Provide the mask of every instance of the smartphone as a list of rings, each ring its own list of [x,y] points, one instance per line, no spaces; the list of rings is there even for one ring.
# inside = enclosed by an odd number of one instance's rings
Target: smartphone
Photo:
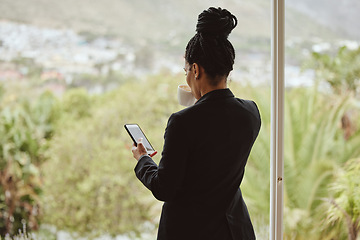
[[[136,147],[139,139],[142,138],[143,140],[142,142],[148,153],[150,157],[153,157],[157,152],[152,146],[142,130],[138,124],[125,124],[124,126],[134,143]]]

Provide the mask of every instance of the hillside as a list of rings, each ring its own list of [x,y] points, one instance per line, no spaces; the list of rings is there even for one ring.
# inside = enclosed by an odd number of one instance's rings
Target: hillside
[[[329,27],[332,31],[336,32],[339,36],[343,35],[356,40],[360,40],[360,17],[359,13],[360,9],[360,1],[356,0],[340,0],[342,1],[334,0],[304,0],[298,1],[294,0],[290,0],[286,2],[288,6],[297,11],[304,14],[312,19],[315,19],[318,23]]]
[[[168,0],[154,0],[150,1],[138,0],[104,0],[100,1],[92,0],[64,0],[60,1],[50,0],[0,0],[0,19],[27,23],[43,27],[62,28],[70,28],[79,32],[120,37],[128,42],[140,44],[145,41],[162,44],[179,45],[183,46],[185,42],[193,35],[198,14],[210,6],[221,6],[232,11],[239,18],[239,25],[233,33],[232,38],[251,38],[255,37],[270,38],[270,0],[262,0],[243,1],[235,0],[223,0],[211,1],[212,5],[200,0],[186,0],[182,1]],[[349,24],[357,14],[353,17],[341,18],[343,14],[332,21],[328,21],[338,8],[335,4],[335,0],[327,0],[327,4],[322,0],[312,0],[302,1],[290,0],[286,2],[288,7],[286,17],[287,21],[286,30],[287,36],[299,36],[305,38],[316,36],[323,38],[333,38],[340,37],[360,39],[360,33],[354,33]],[[342,5],[342,14],[348,10],[352,12],[360,10],[360,4]],[[316,15],[316,8],[323,8],[320,15]],[[347,23],[346,27],[342,27],[342,22]]]

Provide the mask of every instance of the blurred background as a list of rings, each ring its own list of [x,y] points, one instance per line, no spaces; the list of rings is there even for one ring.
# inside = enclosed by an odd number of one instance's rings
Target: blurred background
[[[260,134],[252,150],[241,187],[259,240],[269,239],[270,163],[271,4],[270,0],[186,0],[182,1],[166,0],[141,1],[107,0],[100,1],[88,0],[0,0],[0,237],[10,239],[122,239],[155,239],[162,202],[155,200],[134,175],[133,169],[136,163],[131,154],[131,140],[122,126],[126,123],[139,123],[155,148],[161,153],[165,125],[170,114],[183,108],[177,102],[177,85],[185,82],[183,57],[186,44],[194,34],[198,14],[211,6],[226,8],[238,18],[238,24],[229,37],[236,50],[236,63],[229,79],[229,86],[237,97],[255,100],[259,107],[263,123]],[[307,239],[359,239],[360,223],[360,123],[359,119],[360,63],[360,2],[356,0],[286,0],[285,124],[284,239],[298,240]],[[158,153],[154,161],[161,160]]]

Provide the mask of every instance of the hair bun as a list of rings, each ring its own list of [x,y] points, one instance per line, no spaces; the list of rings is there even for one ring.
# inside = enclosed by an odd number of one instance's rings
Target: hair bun
[[[231,32],[237,25],[237,18],[228,11],[229,10],[218,8],[211,7],[207,10],[204,10],[198,17],[198,22],[196,26],[196,31],[204,36],[208,35],[222,37],[227,38]]]

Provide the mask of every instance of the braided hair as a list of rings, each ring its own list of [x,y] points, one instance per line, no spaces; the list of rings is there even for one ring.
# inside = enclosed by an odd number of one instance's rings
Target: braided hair
[[[235,56],[234,48],[228,39],[228,37],[231,32],[237,25],[237,18],[225,9],[211,7],[207,10],[204,10],[198,17],[198,22],[196,26],[196,32],[195,36],[191,38],[186,47],[185,55],[185,59],[190,65],[196,63],[202,66],[207,74],[214,80],[211,84],[216,85],[215,79],[219,76],[228,76],[233,67]]]

